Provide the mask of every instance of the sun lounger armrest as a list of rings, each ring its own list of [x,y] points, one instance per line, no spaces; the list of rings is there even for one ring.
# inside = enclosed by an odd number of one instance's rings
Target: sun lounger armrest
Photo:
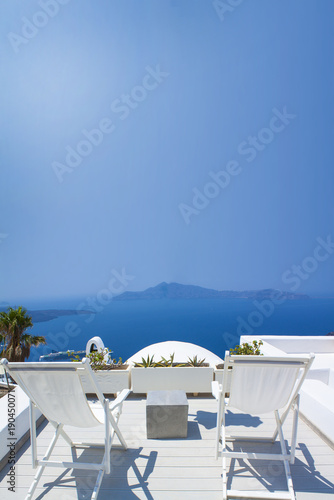
[[[110,411],[112,411],[114,410],[123,403],[123,402],[128,396],[131,392],[131,390],[129,389],[123,389],[117,397],[110,405]]]
[[[218,381],[214,381],[211,383],[212,387],[212,394],[217,400],[219,399],[219,395],[221,392],[221,386]]]

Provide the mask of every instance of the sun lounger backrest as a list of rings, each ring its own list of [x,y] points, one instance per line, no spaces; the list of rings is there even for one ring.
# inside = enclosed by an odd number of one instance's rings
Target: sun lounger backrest
[[[14,363],[9,363],[10,373],[17,383],[25,391],[46,417],[50,420],[77,427],[92,427],[100,424],[90,409],[83,389],[81,384],[79,372],[75,363],[67,363],[69,367],[64,367],[64,363],[47,363],[32,363],[17,363],[20,367],[16,367]]]
[[[302,361],[288,360],[284,358],[272,360],[256,356],[252,359],[248,356],[233,356],[228,357],[232,363],[233,368],[230,370],[231,382],[229,406],[251,414],[263,414],[283,408],[289,403],[296,386],[302,375],[303,369],[306,364]]]

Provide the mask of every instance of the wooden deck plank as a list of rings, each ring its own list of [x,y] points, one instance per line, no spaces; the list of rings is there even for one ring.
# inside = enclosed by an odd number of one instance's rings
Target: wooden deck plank
[[[131,398],[125,402],[120,422],[120,427],[129,447],[127,451],[113,451],[111,455],[112,463],[112,475],[104,477],[98,500],[128,500],[132,499],[177,500],[221,500],[221,461],[214,460],[216,401],[208,397],[189,398],[189,426],[188,439],[152,440],[146,438],[145,415],[145,398]],[[315,434],[304,422],[300,421],[295,465],[291,467],[297,500],[326,500],[334,495],[334,451]],[[93,487],[96,477],[96,472],[75,470],[69,470],[64,475],[64,469],[48,468],[43,475],[35,499],[40,495],[43,500],[86,500]],[[282,464],[277,462],[234,462],[233,488],[248,489],[264,489],[268,486],[280,489],[285,489],[285,481]],[[27,443],[17,454],[17,490],[15,494],[8,492],[6,482],[7,465],[0,473],[0,499],[23,500],[34,474],[31,464],[30,448]],[[245,435],[257,433],[263,435],[274,428],[274,420],[271,416],[257,417],[245,417],[232,411],[229,415],[230,424],[229,430],[235,430]],[[50,424],[46,424],[39,429],[38,440],[38,450],[41,455],[45,452],[54,431]],[[80,430],[72,428],[71,436],[81,441],[84,432],[84,440],[93,440],[97,437],[103,438],[103,432],[98,429]],[[54,459],[72,459],[71,450],[62,439],[55,448]],[[78,450],[78,460],[98,460],[102,457],[101,450]],[[285,437],[290,438],[291,419],[286,422]],[[268,445],[261,444],[258,449],[265,451]],[[242,443],[243,449],[250,445]],[[257,474],[261,481],[256,478]]]

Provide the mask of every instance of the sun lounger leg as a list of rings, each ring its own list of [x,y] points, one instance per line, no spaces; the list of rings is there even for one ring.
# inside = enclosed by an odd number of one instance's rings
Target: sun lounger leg
[[[293,485],[290,468],[289,462],[288,460],[284,460],[283,462],[284,466],[287,483],[288,488],[291,498],[291,500],[295,500],[295,495]],[[281,422],[278,411],[276,409],[275,414],[277,425],[278,432],[280,441],[281,449],[283,455],[287,455],[287,452],[284,439],[282,428],[280,422],[281,424]]]
[[[104,411],[105,427],[105,461],[106,473],[109,474],[111,469],[110,464],[110,454],[111,444],[110,429],[110,425],[108,417],[109,407],[109,401],[107,398],[105,401]]]
[[[226,462],[226,458],[224,455],[222,458],[222,468],[223,488],[223,500],[227,500],[227,473]],[[226,447],[226,441],[225,420],[225,409],[223,409],[222,416],[222,428],[221,426],[222,432],[222,450],[225,451]]]
[[[299,406],[300,396],[298,393],[295,403],[293,417],[293,426],[292,430],[291,447],[290,453],[291,457],[290,462],[292,464],[294,464],[295,460],[295,454],[297,435],[298,420],[299,414]]]
[[[109,413],[109,418],[112,424],[113,429],[117,436],[120,442],[125,450],[127,449],[127,445],[125,441],[117,424],[117,421],[116,421],[111,413]]]
[[[99,471],[96,483],[91,497],[91,500],[96,500],[98,496],[99,491],[102,481],[104,475],[104,471],[100,470],[102,471]]]
[[[62,427],[59,431],[60,434],[63,438],[71,447],[75,447],[75,444],[64,430],[62,425]],[[56,430],[59,424],[56,422],[51,421],[53,420],[49,420],[50,423]]]
[[[41,465],[43,466],[39,466],[36,474],[34,478],[33,482],[30,487],[27,495],[25,499],[26,500],[31,500],[33,494],[37,486],[40,479],[45,468],[45,465]],[[45,455],[43,458],[48,460],[54,448],[60,434],[61,429],[61,425],[60,424],[57,428],[53,438]]]
[[[221,399],[218,400],[217,420],[216,435],[215,452],[215,456],[216,460],[218,459],[219,449],[219,443],[221,435],[222,423],[222,414]]]
[[[32,467],[35,468],[37,467],[37,452],[36,431],[36,422],[35,407],[31,400],[29,400],[29,405],[30,427],[30,436],[32,455]]]

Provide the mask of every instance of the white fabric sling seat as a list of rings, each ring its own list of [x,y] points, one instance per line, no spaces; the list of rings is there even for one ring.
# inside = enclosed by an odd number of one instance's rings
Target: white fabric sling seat
[[[115,433],[120,441],[121,448],[125,450],[127,446],[118,426],[118,421],[121,414],[123,402],[131,391],[125,388],[111,404],[104,396],[99,387],[93,372],[89,364],[89,360],[85,358],[80,362],[45,362],[29,363],[9,362],[5,359],[1,359],[1,363],[10,375],[29,397],[30,401],[30,431],[32,455],[32,467],[38,469],[25,500],[31,500],[45,467],[61,467],[73,469],[82,469],[99,471],[91,499],[96,500],[100,488],[104,473],[109,474],[111,469],[110,458],[110,453]],[[48,460],[60,435],[73,448],[99,447],[105,448],[102,463],[90,463]],[[39,408],[44,415],[55,428],[55,434],[43,459],[37,459],[37,453],[35,407]],[[64,430],[64,425],[82,428],[104,426],[104,443],[74,442]],[[103,417],[102,422],[89,404],[81,383],[81,375],[85,375],[92,383],[99,401],[103,409]]]
[[[254,498],[271,499],[284,499],[295,500],[295,497],[289,464],[294,462],[295,450],[297,435],[297,426],[299,407],[299,391],[314,358],[313,353],[307,356],[287,355],[283,357],[275,357],[252,355],[229,355],[229,351],[226,351],[224,364],[223,383],[212,382],[212,392],[218,401],[216,438],[215,457],[221,456],[223,468],[223,499],[234,498],[250,499]],[[248,459],[271,460],[269,461],[279,460],[283,461],[288,491],[243,491],[227,489],[227,469],[226,462],[227,458],[243,460]],[[226,408],[234,408],[248,414],[259,415],[274,412],[275,416],[276,427],[272,438],[241,436],[226,436]],[[278,435],[282,453],[264,453],[236,451],[227,448],[227,441],[269,442],[274,443]],[[291,408],[294,412],[290,454],[286,448],[282,427]],[[281,417],[278,410],[284,410]],[[219,450],[221,440],[223,449]]]

